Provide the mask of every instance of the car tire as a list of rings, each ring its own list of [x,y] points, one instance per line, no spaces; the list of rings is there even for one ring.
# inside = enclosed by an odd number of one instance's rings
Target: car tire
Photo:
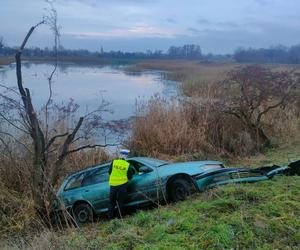
[[[93,221],[93,211],[90,205],[86,203],[82,203],[77,205],[76,205],[73,211],[74,218],[77,224],[80,225],[88,223]]]
[[[169,192],[171,200],[174,202],[181,201],[185,200],[189,194],[191,194],[192,189],[192,185],[188,180],[181,178],[180,179],[176,179],[171,183]]]

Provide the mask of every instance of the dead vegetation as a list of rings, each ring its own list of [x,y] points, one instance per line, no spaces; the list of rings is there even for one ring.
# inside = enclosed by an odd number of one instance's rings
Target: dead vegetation
[[[228,71],[238,66],[237,64],[220,63],[210,64],[203,64],[197,61],[185,60],[146,60],[136,64],[132,66],[127,67],[127,72],[140,72],[144,70],[155,70],[162,71],[166,78],[171,80],[182,81],[186,83],[195,84],[208,81],[222,80]],[[187,85],[183,86],[186,87]]]
[[[148,101],[142,101],[137,104],[136,117],[133,122],[132,132],[127,144],[136,155],[149,155],[170,159],[179,158],[184,160],[229,157],[248,157],[269,147],[285,144],[290,144],[297,140],[300,130],[299,76],[292,72],[287,72],[285,68],[275,70],[278,74],[262,68],[256,68],[254,72],[246,72],[237,65],[230,64],[203,65],[190,61],[149,61],[138,64],[133,70],[153,69],[169,71],[164,77],[181,81],[179,98],[171,101],[156,95]],[[108,111],[106,102],[102,102],[97,112],[92,111],[80,119],[76,119],[78,108],[73,101],[62,105],[57,105],[53,102],[51,94],[51,76],[48,80],[50,95],[43,110],[36,111],[32,105],[30,91],[23,87],[21,67],[21,50],[17,55],[18,90],[5,88],[1,93],[0,118],[1,127],[0,136],[0,184],[0,219],[2,236],[23,235],[30,231],[38,230],[44,226],[35,214],[43,206],[43,213],[47,215],[52,196],[60,182],[70,172],[108,160],[108,156],[102,149],[96,148],[93,138],[103,127],[101,113]],[[268,139],[269,144],[257,139],[260,129]],[[258,121],[253,128],[253,121]],[[34,198],[35,193],[40,196]],[[283,75],[282,70],[286,71]]]
[[[57,14],[50,1],[50,7],[49,12],[40,23],[30,28],[15,56],[17,87],[11,87],[1,84],[0,103],[0,159],[1,163],[0,170],[1,195],[0,218],[1,225],[5,225],[3,236],[8,232],[23,233],[28,226],[35,225],[34,221],[39,221],[41,225],[51,226],[51,205],[56,196],[57,187],[67,174],[82,167],[92,165],[107,160],[108,156],[101,148],[111,145],[106,143],[102,144],[97,143],[96,138],[102,130],[109,131],[105,126],[102,117],[103,113],[109,112],[108,103],[100,97],[97,107],[87,111],[83,114],[78,111],[79,106],[72,100],[66,103],[58,104],[53,100],[52,85],[52,80],[57,68],[57,59],[52,70],[46,79],[49,89],[49,96],[41,110],[35,108],[31,95],[31,90],[27,88],[23,81],[22,68],[22,53],[33,31],[41,25],[48,24],[53,34],[56,53],[59,45],[59,28],[57,24]],[[20,204],[26,198],[28,203]],[[24,222],[26,226],[18,226]],[[17,210],[18,206],[22,210]]]
[[[3,66],[6,65],[10,64],[10,63],[14,62],[14,58],[12,57],[4,56],[6,57],[0,56],[0,68],[3,64]]]
[[[133,133],[127,144],[139,154],[147,154],[154,155],[164,154],[167,158],[176,156],[189,154],[191,158],[197,158],[201,159],[216,155],[229,157],[248,156],[260,152],[267,148],[276,146],[285,143],[293,143],[298,137],[300,126],[299,112],[300,86],[299,74],[295,70],[287,69],[273,71],[267,68],[256,66],[247,66],[243,67],[236,67],[230,70],[221,81],[216,80],[204,81],[202,76],[193,75],[193,81],[186,77],[181,86],[181,97],[174,102],[165,100],[158,96],[153,97],[149,102],[141,102],[137,104],[137,111],[136,118],[133,123]],[[188,70],[184,75],[189,75]]]

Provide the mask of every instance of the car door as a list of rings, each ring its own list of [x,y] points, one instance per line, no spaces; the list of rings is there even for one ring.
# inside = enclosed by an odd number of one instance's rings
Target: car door
[[[107,209],[109,200],[109,187],[108,182],[109,176],[108,172],[109,164],[97,169],[86,176],[82,182],[82,191],[84,199],[91,203],[96,211],[100,212]]]
[[[157,184],[155,171],[152,167],[139,163],[131,161],[130,163],[135,167],[136,171],[136,172],[133,176],[133,178],[129,181],[128,188],[128,202],[131,203],[140,203],[148,201],[152,201],[156,200],[157,196]],[[149,172],[145,173],[146,172],[140,172],[139,170],[141,167],[145,167],[149,169]]]

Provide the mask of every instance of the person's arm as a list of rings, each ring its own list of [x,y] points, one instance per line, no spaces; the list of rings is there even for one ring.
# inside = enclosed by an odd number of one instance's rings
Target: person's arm
[[[129,166],[129,168],[127,172],[127,176],[128,180],[131,180],[135,172],[132,166]]]
[[[111,163],[108,171],[109,175],[110,175],[112,171],[113,161]]]

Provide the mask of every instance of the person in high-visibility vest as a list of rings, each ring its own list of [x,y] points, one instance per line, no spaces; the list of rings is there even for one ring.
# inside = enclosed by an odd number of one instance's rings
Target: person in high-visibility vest
[[[121,217],[124,212],[124,203],[126,199],[127,195],[127,189],[128,181],[131,180],[134,173],[134,171],[130,165],[126,160],[127,157],[130,151],[124,149],[120,151],[120,158],[113,160],[109,169],[109,178],[110,192],[109,199],[108,218],[111,219],[114,217],[114,212],[116,204],[118,209],[118,213]]]

